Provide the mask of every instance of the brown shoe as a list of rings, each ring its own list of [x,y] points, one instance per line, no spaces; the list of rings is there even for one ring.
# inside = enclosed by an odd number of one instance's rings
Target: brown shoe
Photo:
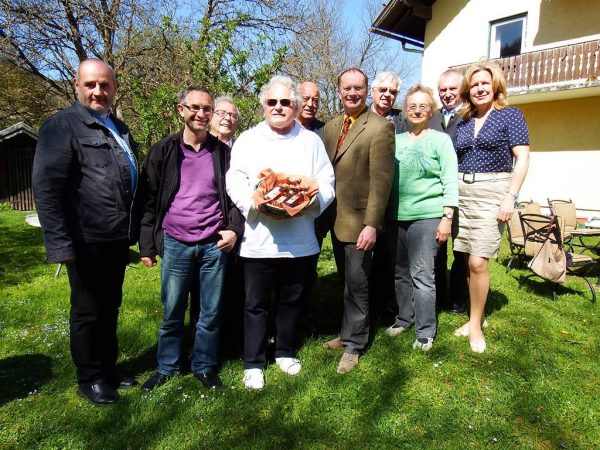
[[[354,354],[346,353],[344,352],[342,356],[338,365],[337,372],[340,374],[345,374],[353,370],[356,365],[358,365],[359,359],[359,354]]]
[[[322,344],[324,349],[335,350],[342,349],[343,347],[339,336]]]

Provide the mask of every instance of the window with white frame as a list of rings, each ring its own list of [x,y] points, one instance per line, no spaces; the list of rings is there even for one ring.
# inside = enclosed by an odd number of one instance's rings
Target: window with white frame
[[[500,58],[518,55],[522,53],[525,41],[526,19],[526,15],[521,15],[515,17],[507,18],[496,21],[490,23],[490,39],[489,58]]]

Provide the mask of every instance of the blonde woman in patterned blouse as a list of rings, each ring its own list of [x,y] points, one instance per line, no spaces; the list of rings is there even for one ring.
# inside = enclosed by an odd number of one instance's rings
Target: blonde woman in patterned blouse
[[[504,224],[510,220],[513,213],[514,203],[527,173],[529,162],[529,138],[527,126],[520,110],[507,106],[506,82],[501,70],[495,63],[483,61],[472,66],[467,70],[460,89],[460,96],[464,106],[461,112],[463,119],[457,127],[453,142],[458,157],[459,185],[459,216],[455,226],[454,250],[465,254],[469,271],[470,321],[455,331],[456,336],[468,336],[472,352],[483,353],[487,347],[482,329],[487,324],[484,319],[484,311],[489,289],[488,260],[497,256]]]

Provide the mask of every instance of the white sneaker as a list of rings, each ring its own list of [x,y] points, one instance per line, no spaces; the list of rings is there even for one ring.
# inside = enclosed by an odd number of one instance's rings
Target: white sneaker
[[[297,375],[300,371],[302,367],[300,362],[298,359],[289,357],[281,357],[276,359],[276,363],[283,372],[289,375],[293,376]]]
[[[393,325],[386,329],[385,332],[387,335],[393,337],[398,335],[402,333],[407,330],[407,328],[397,325]]]
[[[432,347],[434,338],[418,338],[414,341],[413,345],[413,349],[420,349],[425,352],[429,351]]]
[[[252,369],[248,369],[244,370],[243,382],[246,388],[256,390],[261,390],[264,386],[264,379],[263,370],[256,368]]]

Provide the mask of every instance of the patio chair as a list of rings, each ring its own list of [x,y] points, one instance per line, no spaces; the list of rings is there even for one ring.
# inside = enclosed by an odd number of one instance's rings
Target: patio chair
[[[507,231],[507,239],[509,243],[509,247],[511,252],[511,256],[507,264],[506,271],[508,274],[515,259],[519,260],[519,266],[522,266],[524,256],[523,251],[525,244],[522,225],[520,220],[519,213],[524,214],[540,214],[540,204],[532,201],[524,201],[518,203],[515,209],[511,219],[508,224]]]
[[[556,199],[554,200],[548,199],[548,204],[552,215],[553,214],[562,217],[564,221],[563,235],[564,243],[570,252],[572,252],[576,249],[585,249],[590,250],[590,246],[586,245],[583,239],[586,237],[597,235],[597,230],[587,229],[577,229],[577,217],[575,204],[571,199],[565,200]],[[578,238],[578,240],[574,240],[574,238]]]
[[[524,251],[525,257],[532,258],[539,250],[546,239],[550,239],[553,246],[561,248],[563,244],[562,230],[564,225],[564,219],[559,216],[547,216],[539,214],[519,214],[524,240]],[[585,281],[589,288],[592,295],[592,303],[596,303],[596,293],[593,285],[585,276],[586,272],[598,263],[589,255],[568,252],[566,256],[567,264],[567,274],[579,276]],[[553,294],[553,299],[556,299],[557,291],[557,284],[544,280],[551,285]],[[555,227],[556,233],[552,232],[551,227]],[[532,273],[528,277],[536,275]]]

